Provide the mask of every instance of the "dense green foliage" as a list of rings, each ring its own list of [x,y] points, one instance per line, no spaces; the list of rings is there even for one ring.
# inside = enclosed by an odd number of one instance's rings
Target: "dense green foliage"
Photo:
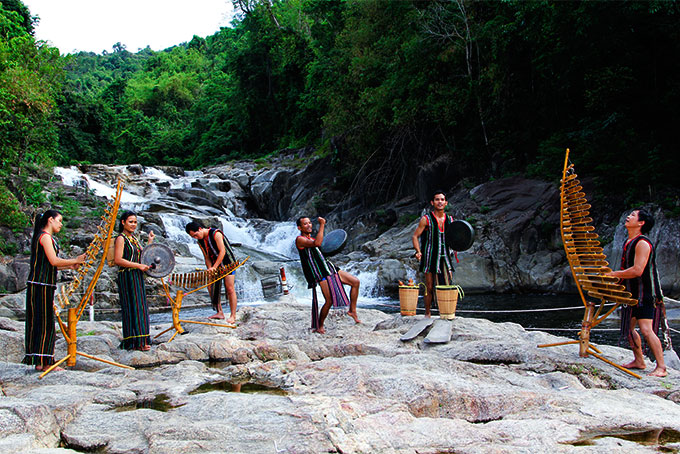
[[[0,4],[0,163],[0,224],[15,228],[23,227],[28,220],[23,208],[27,206],[36,205],[42,201],[40,185],[31,178],[40,167],[49,164],[56,151],[58,142],[58,132],[55,116],[55,106],[61,79],[61,61],[57,50],[36,42],[33,37],[33,21],[27,8],[17,0],[13,1],[3,0]]]
[[[67,74],[63,82],[56,76],[58,65],[51,50],[33,41],[25,13],[3,11],[0,81],[0,129],[3,161],[16,166],[40,156],[58,156],[59,163],[88,162],[160,164],[197,167],[232,159],[257,158],[283,149],[310,146],[332,155],[340,173],[337,189],[350,190],[377,201],[411,193],[419,165],[445,155],[453,187],[462,178],[478,181],[515,174],[554,179],[560,172],[565,147],[571,148],[580,172],[593,176],[604,191],[623,195],[622,204],[651,198],[674,205],[680,161],[675,156],[680,94],[680,9],[676,1],[614,1],[322,0],[236,0],[242,12],[231,28],[156,53],[148,48],[133,54],[119,44],[103,55],[84,53],[60,57]],[[7,83],[8,77],[20,77],[33,99],[15,109],[9,100],[23,85]],[[46,73],[37,85],[34,68]],[[20,1],[2,2],[21,10]],[[52,118],[56,99],[59,119]]]

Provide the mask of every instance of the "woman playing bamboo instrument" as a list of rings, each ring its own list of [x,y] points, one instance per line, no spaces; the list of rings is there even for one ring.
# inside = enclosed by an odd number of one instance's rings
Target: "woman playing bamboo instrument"
[[[85,253],[73,259],[63,259],[58,257],[59,247],[53,236],[62,229],[62,215],[54,210],[48,210],[41,216],[37,216],[31,244],[31,256],[26,295],[25,356],[22,362],[31,365],[35,365],[36,370],[45,370],[54,363],[55,324],[54,317],[54,295],[56,288],[57,269],[75,268],[86,260]]]
[[[118,279],[118,286],[122,315],[123,339],[120,346],[126,350],[135,349],[145,351],[150,350],[149,322],[148,307],[146,300],[143,272],[147,271],[151,266],[140,263],[142,247],[139,241],[134,235],[137,225],[137,218],[134,212],[127,211],[122,214],[120,221],[120,232],[115,241],[115,248],[114,263],[119,266]],[[154,238],[154,232],[149,231],[148,245],[152,243]]]

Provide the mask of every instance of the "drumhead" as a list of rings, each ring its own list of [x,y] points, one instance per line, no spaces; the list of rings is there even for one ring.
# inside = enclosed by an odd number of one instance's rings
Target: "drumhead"
[[[347,233],[342,229],[338,229],[330,232],[324,235],[323,241],[320,247],[321,252],[326,256],[330,256],[337,253],[342,249],[346,242],[347,238]]]
[[[159,278],[164,277],[171,273],[175,266],[175,259],[174,254],[170,248],[164,245],[155,243],[146,246],[142,251],[140,261],[140,263],[150,265],[150,269],[146,271],[146,274],[152,277]]]
[[[467,221],[461,220],[457,220],[446,227],[446,243],[448,247],[456,251],[464,251],[468,249],[473,245],[475,234],[474,229]]]

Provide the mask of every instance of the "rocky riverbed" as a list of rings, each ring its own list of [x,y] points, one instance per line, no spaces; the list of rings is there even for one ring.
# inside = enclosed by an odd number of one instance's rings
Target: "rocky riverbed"
[[[363,323],[358,325],[341,313],[329,317],[326,336],[309,332],[309,307],[287,296],[275,304],[239,308],[237,329],[186,324],[189,332],[168,343],[170,332],[161,336],[150,352],[126,352],[117,348],[122,333],[119,322],[79,322],[78,351],[134,366],[137,370],[127,370],[79,357],[76,367],[51,373],[41,380],[33,369],[19,363],[23,353],[23,323],[0,317],[0,431],[2,452],[204,453],[209,452],[250,453],[610,453],[677,452],[680,448],[680,371],[670,370],[667,378],[634,378],[594,358],[579,358],[577,345],[538,349],[536,345],[564,340],[542,332],[529,332],[514,324],[459,317],[453,320],[453,339],[447,344],[428,346],[421,337],[405,344],[398,339],[419,318],[359,309]],[[631,352],[603,345],[602,354],[618,363],[628,359]],[[65,356],[65,343],[60,339],[57,344],[57,357]],[[152,326],[152,335],[162,332],[168,325]]]

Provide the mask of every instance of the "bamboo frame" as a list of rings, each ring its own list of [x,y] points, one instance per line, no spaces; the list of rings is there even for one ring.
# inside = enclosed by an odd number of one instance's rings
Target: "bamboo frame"
[[[175,332],[167,342],[171,342],[177,334],[181,334],[186,332],[180,323],[198,324],[235,329],[237,325],[232,325],[216,323],[196,321],[181,319],[179,314],[182,306],[182,301],[185,296],[207,287],[224,278],[243,265],[250,257],[246,257],[244,260],[235,262],[229,265],[218,268],[214,270],[206,270],[199,272],[179,274],[172,274],[170,281],[166,283],[164,279],[161,279],[166,296],[171,303],[172,317],[172,325],[154,337],[155,339],[175,328]],[[178,290],[174,299],[172,298],[168,284],[193,289],[185,293],[182,289]]]
[[[593,221],[589,214],[590,207],[574,169],[574,165],[569,162],[569,149],[567,149],[562,174],[560,196],[560,232],[571,271],[585,309],[578,341],[571,341],[538,345],[540,348],[571,344],[579,344],[579,356],[584,357],[593,356],[639,379],[639,375],[603,357],[599,349],[590,343],[590,331],[623,304],[634,305],[638,303],[618,280],[604,274],[612,271],[600,245],[597,234],[592,233],[595,229],[590,225]],[[605,313],[601,315],[607,301],[613,303],[613,307]],[[595,309],[596,303],[586,298],[586,294],[592,299],[600,300],[597,310]]]
[[[78,268],[76,278],[66,286],[62,286],[55,296],[61,308],[68,308],[66,325],[60,315],[60,310],[57,304],[54,305],[56,320],[67,344],[67,356],[58,361],[42,373],[39,377],[41,379],[60,365],[66,361],[66,366],[71,367],[76,365],[78,355],[82,356],[108,364],[128,369],[134,368],[90,355],[77,351],[77,325],[93,293],[94,289],[103,269],[106,259],[106,254],[112,239],[121,198],[123,185],[119,179],[114,198],[107,206],[105,210],[105,215],[101,217],[101,222],[93,240],[88,246],[86,251],[87,259],[85,263]],[[84,281],[90,269],[97,262],[97,266],[91,279],[77,306],[71,307],[69,298],[80,286]],[[99,258],[99,250],[104,251]]]

